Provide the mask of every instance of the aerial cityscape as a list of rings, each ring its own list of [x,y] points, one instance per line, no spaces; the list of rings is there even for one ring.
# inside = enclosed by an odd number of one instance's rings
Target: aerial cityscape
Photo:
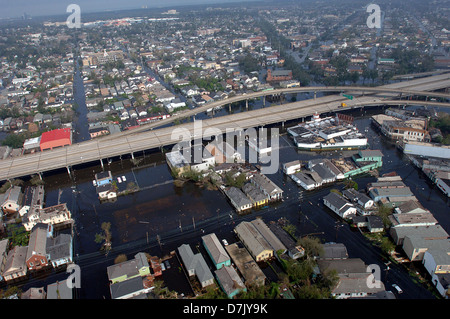
[[[176,300],[186,307],[182,313],[216,315],[227,310],[229,315],[267,314],[263,300],[305,299],[408,299],[447,300],[450,293],[450,1],[353,0],[205,1],[169,1],[156,5],[146,1],[62,1],[44,0],[40,6],[31,0],[6,3],[0,18],[0,294],[2,299],[129,299]],[[213,306],[213,299],[256,301],[246,308]],[[200,308],[194,300],[211,301]]]

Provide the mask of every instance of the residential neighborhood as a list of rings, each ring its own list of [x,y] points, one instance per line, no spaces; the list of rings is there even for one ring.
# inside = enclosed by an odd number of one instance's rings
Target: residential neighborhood
[[[300,304],[291,304],[284,299],[311,300],[447,300],[450,295],[450,220],[449,213],[450,179],[450,58],[449,10],[447,1],[381,1],[375,5],[356,1],[192,1],[163,3],[109,2],[107,8],[97,0],[66,6],[55,0],[35,4],[9,3],[0,12],[0,176],[0,299],[133,299],[152,300],[151,314],[168,298],[175,301],[165,314],[180,313],[178,306],[206,299],[209,308],[217,298],[229,305],[246,300],[263,305],[265,300],[274,300],[276,307],[269,310],[271,317]]]

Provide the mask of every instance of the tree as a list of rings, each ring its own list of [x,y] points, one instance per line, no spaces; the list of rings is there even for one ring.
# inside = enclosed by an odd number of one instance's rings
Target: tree
[[[111,248],[111,234],[110,230],[111,224],[110,222],[104,222],[101,224],[101,228],[103,231],[103,233],[97,233],[95,236],[95,241],[96,243],[100,243],[104,242],[101,249],[105,249],[108,252]]]
[[[319,238],[318,238],[307,236],[303,237],[298,240],[298,244],[304,248],[305,249],[305,253],[308,258],[312,258],[316,256],[320,256],[323,252],[323,246]]]
[[[117,256],[114,261],[114,264],[117,264],[127,261],[127,256],[125,254],[121,254]]]
[[[394,251],[395,247],[394,243],[388,238],[386,237],[382,237],[381,239],[381,243],[380,247],[382,250],[384,252],[388,254],[389,254]]]
[[[387,205],[383,204],[380,204],[378,207],[377,211],[377,215],[382,218],[384,226],[386,227],[390,225],[391,223],[388,217],[392,212],[392,208]]]

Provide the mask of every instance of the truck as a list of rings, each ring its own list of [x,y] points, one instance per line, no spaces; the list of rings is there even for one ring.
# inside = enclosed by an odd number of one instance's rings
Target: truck
[[[347,104],[343,102],[340,104],[340,108],[347,107]]]

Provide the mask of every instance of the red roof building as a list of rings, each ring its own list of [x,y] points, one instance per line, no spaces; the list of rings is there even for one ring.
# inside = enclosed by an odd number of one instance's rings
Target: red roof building
[[[53,148],[66,146],[72,144],[72,134],[71,129],[67,128],[62,128],[64,129],[58,129],[46,132],[43,133],[41,137],[40,146],[41,151],[43,151],[49,149],[53,149]]]

